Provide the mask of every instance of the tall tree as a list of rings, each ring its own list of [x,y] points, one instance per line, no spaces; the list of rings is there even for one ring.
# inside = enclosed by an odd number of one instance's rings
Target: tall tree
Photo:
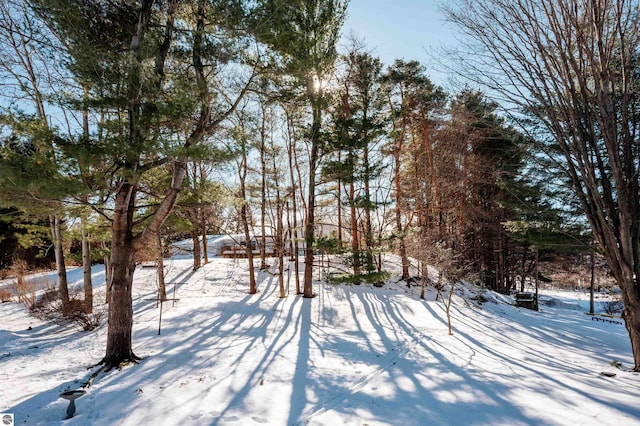
[[[474,55],[466,66],[468,76],[484,84],[535,119],[538,126],[529,128],[540,140],[550,142],[539,147],[557,167],[564,170],[588,220],[614,277],[620,286],[625,307],[624,318],[630,338],[636,371],[640,371],[640,219],[640,174],[638,133],[640,129],[638,94],[639,87],[638,56],[640,49],[640,20],[638,2],[630,0],[514,0],[490,0],[482,2],[461,0],[448,11],[448,16],[467,36]]]
[[[60,58],[51,47],[55,42],[51,43],[49,32],[29,7],[26,1],[18,0],[9,0],[0,4],[0,85],[3,89],[1,97],[9,117],[2,119],[11,129],[14,138],[29,138],[28,144],[44,156],[35,161],[48,161],[54,168],[58,159],[54,148],[53,137],[36,138],[32,131],[30,135],[13,128],[11,116],[27,111],[34,111],[32,120],[45,129],[50,127],[47,98],[60,96],[60,87],[70,83],[59,65],[55,65]],[[27,179],[27,187],[15,185],[22,179],[4,179],[5,200],[13,199],[15,204],[22,200],[32,207],[34,203],[42,206],[41,213],[48,216],[58,275],[58,288],[62,301],[63,313],[68,310],[69,296],[62,236],[63,210],[61,200],[68,192],[61,188],[48,194],[41,194],[36,198],[29,188],[36,176],[47,180],[52,177],[38,174]],[[35,151],[22,151],[23,161],[34,160]],[[7,171],[11,168],[11,164],[5,163],[3,168]],[[20,168],[11,172],[21,174]],[[10,142],[4,148],[12,148]],[[60,174],[55,181],[62,179]]]
[[[251,230],[253,223],[252,215],[247,190],[247,177],[249,169],[249,158],[251,146],[249,133],[245,128],[245,123],[250,122],[250,115],[243,110],[239,117],[239,123],[236,130],[236,143],[238,144],[239,154],[237,161],[237,170],[239,183],[238,194],[238,200],[239,206],[238,210],[240,226],[244,235],[245,250],[245,254],[247,258],[249,274],[249,294],[253,294],[257,293],[257,286],[254,267],[254,255],[253,248],[254,239]]]
[[[389,142],[385,150],[393,160],[393,172],[395,231],[395,235],[398,242],[398,249],[402,263],[402,280],[409,280],[409,263],[406,236],[415,211],[411,205],[411,194],[416,197],[421,192],[414,191],[415,187],[408,191],[403,177],[406,167],[406,156],[411,153],[408,148],[419,138],[420,124],[425,122],[432,110],[442,106],[445,99],[444,91],[433,84],[426,75],[424,67],[416,61],[396,60],[394,64],[386,70],[383,80],[391,117],[391,128]]]
[[[342,185],[347,188],[347,205],[350,211],[351,255],[355,276],[360,275],[363,267],[368,274],[375,271],[373,251],[374,247],[374,239],[371,213],[377,206],[372,193],[371,183],[379,176],[381,168],[380,162],[374,155],[385,124],[385,112],[382,108],[386,105],[381,88],[381,63],[379,59],[364,51],[355,45],[352,50],[341,58],[342,72],[337,78],[338,82],[334,96],[336,101],[332,111],[333,134],[326,150],[333,153],[324,161],[323,172],[326,177],[336,180],[340,203],[342,203]]]
[[[307,208],[305,222],[305,267],[303,296],[309,298],[314,297],[312,281],[314,254],[315,230],[316,176],[321,147],[321,136],[322,114],[325,107],[324,92],[324,82],[336,57],[336,45],[345,16],[348,0],[262,0],[257,3],[265,5],[264,13],[257,18],[269,28],[259,35],[263,41],[281,53],[287,70],[298,82],[303,87],[307,87],[307,96],[312,114],[312,120],[309,136],[309,175],[307,197]]]
[[[518,200],[521,204],[525,199],[516,200],[513,194],[522,189],[523,182],[517,182],[516,178],[522,172],[524,151],[523,147],[524,137],[518,132],[506,125],[505,120],[497,114],[498,105],[488,100],[480,91],[464,90],[452,99],[449,110],[449,118],[442,136],[460,154],[446,162],[460,165],[456,185],[458,196],[454,205],[450,206],[454,211],[457,221],[458,235],[466,241],[463,245],[469,250],[465,255],[470,264],[476,265],[475,270],[485,272],[490,271],[487,276],[497,275],[497,281],[490,283],[492,288],[504,292],[508,290],[508,275],[506,266],[509,254],[507,237],[503,231],[503,222],[515,218],[514,206]]]
[[[295,121],[294,105],[293,104],[283,105],[286,122],[286,135],[284,136],[286,145],[289,170],[289,179],[291,183],[290,193],[291,201],[291,211],[289,228],[290,232],[289,240],[290,242],[290,258],[294,263],[294,272],[296,291],[297,295],[302,294],[302,290],[300,286],[299,261],[298,215],[298,200],[297,193],[300,188],[301,177],[297,152],[297,135]],[[300,195],[300,201],[305,199]]]
[[[234,89],[226,96],[215,96],[215,92],[222,90],[219,79],[229,76],[223,65],[237,62],[233,51],[242,52],[241,46],[231,46],[236,38],[224,30],[243,13],[240,2],[231,1],[161,2],[146,0],[139,3],[122,2],[34,0],[33,5],[66,50],[70,72],[88,88],[87,101],[90,108],[101,112],[103,120],[95,125],[95,135],[88,139],[67,139],[60,142],[72,148],[68,152],[85,153],[92,152],[109,176],[113,212],[111,216],[111,269],[109,315],[106,353],[102,361],[107,368],[138,359],[132,350],[132,284],[136,263],[136,253],[153,239],[173,208],[185,176],[185,161],[187,157],[197,155],[196,147],[208,138],[233,111],[245,91],[251,74],[240,76],[241,68],[234,64],[233,77],[243,79],[238,87],[229,79],[226,86]],[[172,174],[171,185],[154,209],[144,208],[148,219],[143,223],[138,221],[141,178],[147,171],[166,165]]]

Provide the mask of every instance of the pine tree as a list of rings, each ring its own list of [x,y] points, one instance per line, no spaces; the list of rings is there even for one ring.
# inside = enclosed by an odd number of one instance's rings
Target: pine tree
[[[413,154],[424,152],[424,147],[416,144],[422,132],[423,138],[427,136],[425,125],[433,112],[441,108],[444,104],[446,96],[443,90],[432,83],[426,75],[424,67],[416,61],[397,60],[386,70],[383,80],[391,118],[391,129],[388,143],[384,150],[392,159],[393,174],[395,234],[402,263],[402,277],[405,281],[409,279],[408,236],[416,209],[416,197],[423,195],[422,189],[416,186],[419,180],[415,178],[415,167],[420,163],[410,159]],[[408,168],[414,167],[414,173],[407,172]]]
[[[0,122],[9,128],[7,141],[2,145],[5,152],[2,170],[6,172],[0,179],[5,202],[13,201],[20,211],[22,202],[33,211],[38,211],[48,219],[58,275],[58,288],[62,301],[63,312],[68,313],[69,297],[62,237],[63,198],[79,188],[70,180],[64,182],[63,174],[52,170],[62,166],[57,155],[55,140],[49,132],[51,126],[48,120],[51,105],[45,99],[61,96],[61,86],[69,82],[59,63],[62,58],[55,50],[56,43],[50,41],[52,35],[23,0],[9,0],[0,4],[0,19],[3,23],[0,27],[0,79],[7,90],[2,90],[0,95],[6,102],[6,113],[0,115]],[[26,163],[33,163],[36,169],[45,163],[50,166],[47,175],[36,174],[30,175]],[[53,191],[35,196],[32,189],[37,178],[44,178],[40,186],[47,186]],[[19,159],[14,154],[20,154],[19,165],[14,162]]]
[[[68,70],[88,90],[65,102],[87,105],[92,117],[100,119],[92,123],[90,136],[70,137],[57,136],[66,155],[75,159],[76,173],[84,172],[83,179],[94,190],[107,190],[114,210],[109,216],[112,229],[109,292],[109,326],[104,363],[107,369],[138,358],[132,351],[131,336],[133,319],[131,286],[136,265],[136,253],[155,238],[174,206],[186,174],[185,158],[199,155],[198,148],[234,110],[252,78],[252,71],[241,67],[237,53],[243,52],[237,37],[226,30],[232,25],[237,32],[242,3],[232,1],[201,1],[185,3],[172,0],[161,4],[149,0],[138,3],[89,1],[34,0],[32,4],[66,51]],[[171,174],[171,184],[154,210],[145,206],[146,221],[139,223],[140,208],[145,196],[140,189],[144,174],[158,167],[167,167]],[[214,96],[225,86],[230,89],[227,96]],[[232,64],[233,71],[226,72],[225,64]],[[92,166],[78,169],[83,163]]]
[[[332,155],[323,162],[323,173],[326,179],[336,180],[339,204],[342,204],[341,190],[343,185],[347,188],[346,205],[350,210],[351,258],[356,282],[364,277],[362,273],[373,274],[377,269],[374,263],[374,239],[371,212],[377,208],[377,204],[372,195],[371,185],[378,177],[382,168],[380,159],[375,159],[374,153],[383,133],[385,122],[384,100],[381,88],[381,63],[379,59],[354,47],[352,51],[342,57],[343,69],[334,96],[336,100],[332,112],[333,133],[326,150],[333,151]],[[358,220],[362,215],[364,220]],[[363,234],[360,238],[360,228]]]
[[[258,38],[282,54],[282,59],[288,73],[296,79],[299,85],[307,88],[307,98],[311,108],[312,120],[309,136],[309,175],[307,197],[307,208],[305,220],[305,267],[303,296],[309,298],[314,297],[312,284],[315,232],[316,177],[322,141],[321,131],[322,123],[322,115],[325,108],[324,83],[336,57],[336,45],[345,16],[348,0],[261,0],[263,13],[258,15],[256,19],[265,28]]]

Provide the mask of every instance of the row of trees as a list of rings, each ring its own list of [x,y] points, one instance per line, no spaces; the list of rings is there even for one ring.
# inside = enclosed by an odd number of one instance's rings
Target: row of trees
[[[341,56],[335,49],[347,2],[336,0],[223,0],[116,2],[45,0],[3,2],[2,48],[12,52],[2,63],[4,95],[1,190],[7,206],[21,212],[36,206],[48,216],[57,256],[61,294],[67,294],[60,231],[60,217],[83,217],[83,230],[102,225],[108,228],[110,254],[105,260],[108,275],[109,329],[104,363],[107,368],[137,359],[131,348],[133,274],[141,251],[169,229],[189,230],[197,248],[210,230],[244,234],[251,272],[249,293],[257,292],[251,247],[252,229],[261,237],[261,267],[266,267],[266,235],[272,235],[279,261],[281,296],[285,296],[283,278],[285,251],[293,255],[296,274],[299,248],[304,250],[304,276],[296,280],[296,292],[311,298],[316,250],[345,252],[352,267],[348,277],[354,282],[378,282],[383,274],[379,253],[393,246],[404,262],[402,279],[411,279],[409,258],[418,259],[423,283],[427,278],[426,265],[435,263],[443,270],[472,272],[498,291],[506,291],[535,270],[538,250],[555,246],[558,235],[572,233],[551,208],[542,190],[588,176],[589,167],[566,178],[531,165],[529,153],[563,164],[558,139],[563,136],[570,161],[576,140],[562,133],[515,131],[497,112],[498,105],[471,88],[451,96],[432,83],[419,63],[399,60],[387,68],[356,42]],[[544,121],[552,111],[582,111],[588,118],[606,106],[620,106],[617,100],[592,110],[581,110],[591,98],[581,98],[581,103],[544,106],[544,101],[571,82],[578,70],[572,70],[568,78],[528,106],[519,120],[526,130],[566,130],[577,123]],[[587,213],[598,210],[589,204],[599,190],[611,190],[603,199],[615,213],[619,190],[610,188],[615,168],[597,149],[585,155],[583,160],[598,160],[594,184],[579,197]],[[452,9],[450,17],[473,32],[471,17]],[[592,122],[593,147],[606,148],[600,128]],[[640,359],[631,321],[627,320],[637,364]],[[613,242],[596,234],[606,257]],[[614,95],[627,109],[632,100]],[[604,225],[587,215],[594,230]],[[194,253],[194,269],[200,266],[200,253]],[[526,11],[505,6],[511,13]],[[630,153],[637,153],[632,137]],[[544,175],[553,185],[542,185]]]
[[[458,71],[501,97],[516,118],[536,141],[539,160],[552,179],[565,183],[579,203],[613,276],[621,288],[625,310],[623,315],[630,338],[636,370],[640,370],[640,174],[639,102],[640,6],[635,0],[490,0],[482,2],[458,0],[448,9],[447,16],[463,33],[465,42],[455,54],[461,61]]]
[[[18,209],[26,210],[34,204],[49,212],[64,308],[68,294],[60,228],[62,207],[74,203],[87,206],[93,216],[104,218],[110,229],[107,288],[110,309],[105,364],[106,368],[137,359],[131,348],[132,308],[131,289],[137,254],[157,237],[172,212],[185,182],[198,192],[198,171],[188,176],[188,164],[214,157],[220,152],[209,142],[236,137],[231,145],[244,145],[242,129],[245,112],[254,112],[245,103],[247,92],[259,93],[263,79],[277,81],[296,98],[307,98],[314,112],[310,168],[317,162],[323,97],[316,91],[303,89],[325,72],[335,57],[335,45],[347,3],[340,1],[198,1],[88,2],[35,0],[3,2],[3,47],[9,54],[3,62],[6,107],[3,116],[3,201]],[[314,228],[306,225],[308,268],[305,278],[305,295],[312,296],[311,280]],[[191,196],[191,209],[184,210],[190,222],[204,222],[201,197]],[[313,224],[314,173],[308,173],[307,222]],[[245,203],[239,209],[248,215]]]

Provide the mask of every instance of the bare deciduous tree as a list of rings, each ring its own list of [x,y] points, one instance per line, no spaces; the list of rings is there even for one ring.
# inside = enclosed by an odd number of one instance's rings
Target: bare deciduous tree
[[[464,55],[464,74],[477,82],[486,84],[491,91],[533,118],[536,126],[529,126],[529,130],[538,131],[538,140],[549,141],[541,146],[548,162],[563,170],[588,219],[613,275],[620,286],[625,307],[624,319],[630,336],[636,372],[640,369],[640,174],[638,133],[640,129],[638,95],[638,56],[640,49],[640,22],[638,1],[625,0],[489,0],[481,2],[461,0],[447,11],[448,18],[460,27],[470,41],[466,47],[473,49],[473,55]]]

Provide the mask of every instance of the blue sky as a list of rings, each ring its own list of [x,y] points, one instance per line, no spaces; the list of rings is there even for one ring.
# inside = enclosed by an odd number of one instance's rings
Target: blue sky
[[[417,60],[427,67],[427,73],[434,82],[441,85],[446,85],[446,75],[436,70],[437,65],[432,58],[438,55],[438,50],[443,46],[454,44],[453,28],[444,21],[444,17],[438,6],[443,3],[438,0],[351,0],[348,9],[348,15],[343,28],[343,38],[352,32],[359,38],[364,39],[368,48],[373,49],[385,64],[390,64],[397,58],[402,58],[408,60]]]

